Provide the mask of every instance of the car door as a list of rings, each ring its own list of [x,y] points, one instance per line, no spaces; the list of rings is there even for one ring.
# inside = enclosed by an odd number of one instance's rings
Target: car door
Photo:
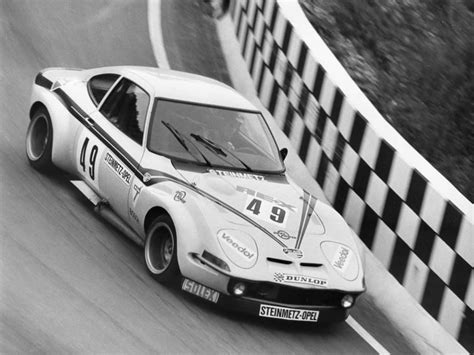
[[[105,143],[105,147],[98,165],[98,185],[101,196],[105,198],[114,211],[125,220],[132,222],[137,222],[130,210],[128,204],[128,199],[131,183],[135,177],[139,176],[139,163],[144,152],[144,136],[146,119],[151,110],[151,93],[143,88],[143,84],[139,85],[128,77],[121,77],[101,102],[97,111],[91,114],[95,127]]]

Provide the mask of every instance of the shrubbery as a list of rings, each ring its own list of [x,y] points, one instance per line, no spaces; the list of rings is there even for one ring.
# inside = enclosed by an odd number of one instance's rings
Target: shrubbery
[[[300,0],[302,6],[313,25],[352,77],[387,120],[400,132],[402,136],[469,199],[474,201],[474,25],[474,0],[331,0]]]

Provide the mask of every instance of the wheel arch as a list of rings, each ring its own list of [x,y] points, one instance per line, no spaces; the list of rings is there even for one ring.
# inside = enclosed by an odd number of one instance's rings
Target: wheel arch
[[[44,108],[49,114],[49,112],[45,104],[39,101],[37,101],[32,104],[29,112],[29,116],[30,120],[32,119],[35,112],[41,108]]]
[[[146,214],[144,221],[144,228],[145,234],[148,230],[148,229],[151,225],[154,219],[162,215],[168,215],[174,223],[173,219],[168,211],[164,208],[159,206],[155,206],[150,209]]]

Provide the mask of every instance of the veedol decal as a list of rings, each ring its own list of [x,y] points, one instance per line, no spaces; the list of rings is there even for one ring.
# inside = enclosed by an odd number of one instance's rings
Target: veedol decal
[[[264,177],[260,175],[253,174],[241,172],[228,171],[222,170],[209,169],[209,172],[219,176],[226,176],[244,179],[248,179],[252,180],[263,181]]]
[[[245,193],[250,196],[252,196],[264,201],[272,203],[278,206],[293,211],[291,212],[295,212],[297,211],[296,207],[279,200],[275,199],[272,197],[256,191],[252,189],[239,186],[236,186],[237,191]]]
[[[339,245],[331,263],[334,268],[341,271],[341,272],[345,272],[350,261],[352,257],[352,252],[348,247],[341,245]]]
[[[179,201],[183,203],[187,202],[185,201],[186,193],[185,191],[176,191],[174,198],[175,201]]]
[[[282,283],[301,284],[305,284],[320,287],[327,287],[327,280],[319,278],[308,276],[290,274],[282,273],[274,273],[274,281],[277,282]]]
[[[296,239],[296,237],[294,236],[292,236],[287,232],[283,230],[279,230],[276,232],[272,232],[275,234],[280,238],[285,240],[292,239]]]
[[[287,319],[299,321],[308,321],[317,322],[319,315],[319,311],[306,310],[302,310],[291,308],[274,306],[270,305],[265,305],[261,304],[259,311],[259,316],[263,317],[283,319]]]
[[[297,249],[288,248],[284,248],[283,251],[286,255],[295,259],[299,259],[303,257],[303,253],[301,250]]]
[[[104,159],[108,166],[120,177],[122,181],[128,185],[129,185],[131,180],[132,174],[115,158],[109,153],[107,152]]]
[[[182,288],[185,291],[200,297],[214,303],[217,303],[219,298],[220,294],[219,292],[214,290],[194,281],[185,278],[183,281]]]
[[[227,243],[240,256],[249,260],[254,260],[256,257],[256,252],[254,251],[243,243],[235,238],[234,238],[229,234],[224,231],[220,231],[218,235],[219,238]]]

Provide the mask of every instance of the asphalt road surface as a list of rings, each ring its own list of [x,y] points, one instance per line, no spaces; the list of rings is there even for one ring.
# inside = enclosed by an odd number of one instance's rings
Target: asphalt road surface
[[[201,353],[237,352],[242,353],[374,353],[373,349],[348,325],[319,326],[268,321],[219,310],[191,297],[156,283],[147,273],[140,249],[94,214],[90,205],[62,175],[48,176],[39,174],[28,165],[25,155],[24,139],[28,121],[29,98],[33,77],[42,68],[51,66],[88,68],[109,65],[155,65],[148,33],[146,1],[111,0],[63,1],[0,0],[0,222],[0,352],[40,352]],[[163,19],[164,36],[172,67],[207,74],[228,81],[218,49],[213,50],[212,22],[200,12],[201,6],[198,1],[178,2],[165,0]],[[392,340],[383,344],[392,352],[412,352],[408,345],[398,340],[392,327],[382,328],[383,316],[372,313],[369,302],[358,313],[375,329],[381,328],[380,337]],[[192,50],[185,43],[194,37]],[[206,45],[198,45],[198,38],[205,39]]]

